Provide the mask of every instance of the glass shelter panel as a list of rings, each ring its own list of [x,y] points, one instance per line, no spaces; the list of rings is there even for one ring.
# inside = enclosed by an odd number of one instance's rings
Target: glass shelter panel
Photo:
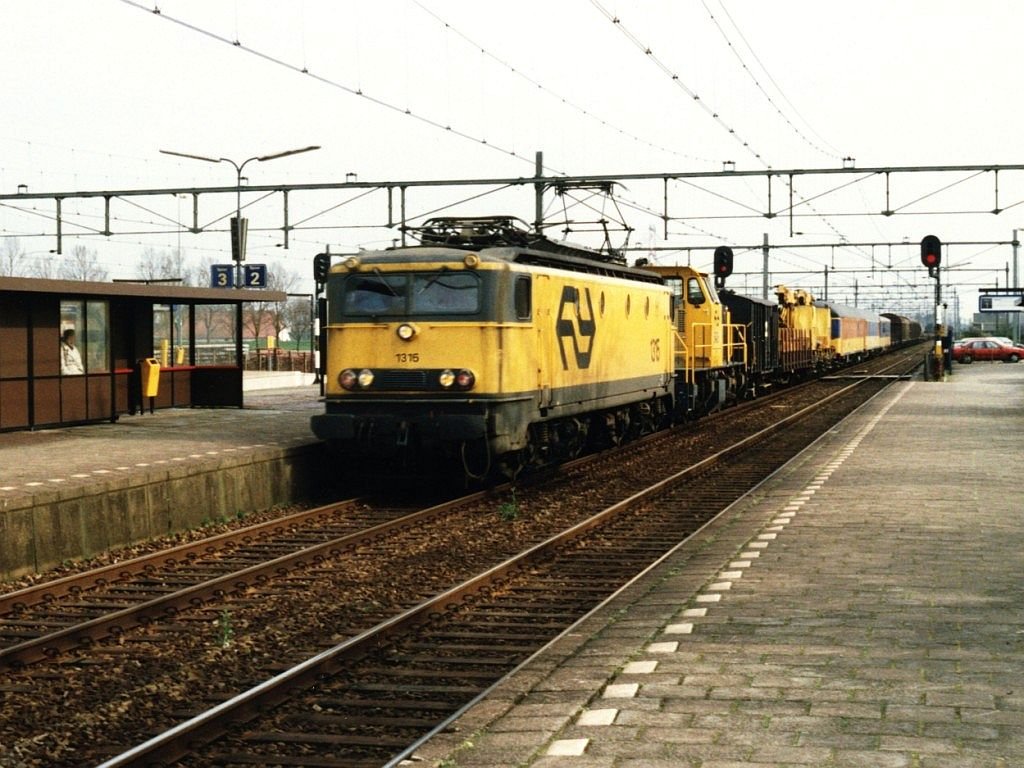
[[[62,375],[80,375],[86,373],[101,373],[110,371],[110,347],[109,304],[105,301],[61,300],[60,305],[60,337],[55,342],[60,348],[60,371]]]
[[[60,338],[54,342],[60,344],[60,375],[80,375],[85,373],[85,363],[82,355],[81,344],[85,337],[84,329],[85,325],[85,303],[81,301],[62,300],[60,304]]]
[[[172,338],[172,307],[168,305],[154,304],[153,309],[153,350],[152,357],[156,359],[162,367],[170,366]]]
[[[86,370],[91,373],[109,372],[111,355],[110,344],[109,306],[107,301],[87,301],[86,306],[86,326],[84,331]]]
[[[200,304],[194,307],[195,315],[195,342],[196,356],[193,364],[199,366],[236,365],[235,345],[236,311],[234,305]]]
[[[173,305],[172,310],[173,354],[172,365],[184,365],[189,363],[189,346],[190,338],[189,305]]]

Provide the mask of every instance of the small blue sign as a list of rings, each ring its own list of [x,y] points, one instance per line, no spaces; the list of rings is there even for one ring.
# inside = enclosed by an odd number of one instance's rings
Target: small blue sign
[[[244,283],[246,287],[262,289],[266,287],[267,269],[266,264],[246,264],[244,267]]]
[[[232,288],[234,285],[234,265],[230,264],[216,264],[211,266],[211,287],[216,288]]]

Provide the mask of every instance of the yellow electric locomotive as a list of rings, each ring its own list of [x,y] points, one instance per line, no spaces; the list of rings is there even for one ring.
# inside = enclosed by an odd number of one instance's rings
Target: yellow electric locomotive
[[[673,395],[673,347],[670,291],[655,274],[606,260],[593,252],[567,248],[519,229],[510,218],[432,219],[420,232],[421,245],[349,256],[331,268],[327,278],[325,412],[312,418],[312,430],[342,456],[390,467],[405,473],[419,465],[445,466],[472,476],[485,476],[498,468],[511,475],[526,465],[573,457],[591,443],[616,443],[664,425],[670,417]]]

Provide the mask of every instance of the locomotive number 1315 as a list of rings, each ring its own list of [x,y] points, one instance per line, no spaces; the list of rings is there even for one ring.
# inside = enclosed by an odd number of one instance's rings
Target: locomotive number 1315
[[[397,363],[419,363],[419,353],[402,353],[396,353],[395,355]]]

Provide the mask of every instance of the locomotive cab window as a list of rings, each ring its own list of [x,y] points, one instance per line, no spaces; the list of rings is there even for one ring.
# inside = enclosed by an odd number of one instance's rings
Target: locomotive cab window
[[[362,274],[349,277],[346,281],[342,306],[345,315],[404,315],[406,300],[406,276],[376,272],[371,274]]]
[[[348,276],[341,288],[341,297],[334,295],[329,286],[329,307],[340,307],[342,316],[399,316],[404,317],[430,315],[475,314],[479,312],[481,304],[480,278],[475,273],[454,271],[442,267],[438,271],[417,273],[385,273],[378,271]]]
[[[706,298],[701,287],[700,281],[695,277],[690,277],[687,282],[687,300],[690,304],[698,306],[706,302]]]
[[[514,298],[515,315],[517,320],[530,320],[532,315],[531,279],[525,276],[519,276],[515,278],[514,289]]]
[[[480,300],[480,281],[476,274],[469,272],[457,272],[443,268],[436,273],[416,274],[412,276],[411,314],[460,314],[475,313],[479,310]]]

